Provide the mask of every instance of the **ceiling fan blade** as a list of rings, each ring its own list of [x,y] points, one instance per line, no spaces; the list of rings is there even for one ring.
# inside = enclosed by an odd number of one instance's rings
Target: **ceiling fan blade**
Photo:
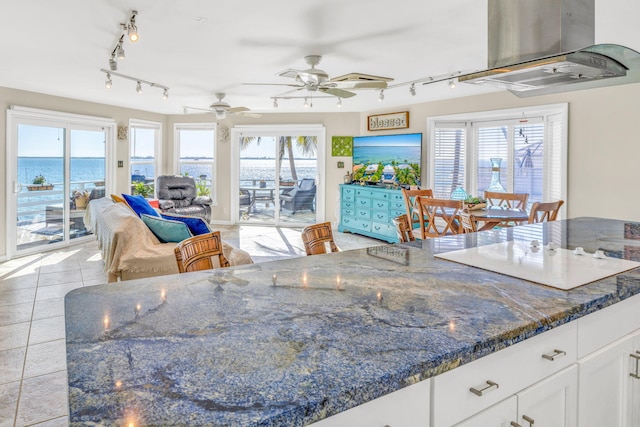
[[[322,87],[318,89],[318,90],[324,93],[326,93],[337,97],[344,98],[349,98],[356,95],[356,93],[337,88],[328,88]]]
[[[283,71],[276,74],[278,76],[283,77],[294,78],[298,77],[299,74],[303,72],[304,71],[293,69],[287,69]]]
[[[244,85],[257,85],[276,86],[281,86],[298,87],[302,87],[302,86],[294,84],[286,83],[241,83]]]
[[[188,106],[184,106],[184,108],[186,114],[187,110],[196,110],[210,113],[214,112],[210,109],[206,108],[194,107]]]
[[[245,107],[235,107],[227,109],[228,112],[233,113],[238,113],[248,111],[250,111],[250,109]]]

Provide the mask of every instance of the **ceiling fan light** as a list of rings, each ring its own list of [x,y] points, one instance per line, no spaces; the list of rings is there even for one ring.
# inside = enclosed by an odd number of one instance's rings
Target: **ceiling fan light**
[[[309,106],[308,100],[306,97],[304,100],[304,108],[308,108]]]
[[[138,94],[142,94],[143,93],[142,86],[140,81],[138,81],[136,86],[136,90]]]

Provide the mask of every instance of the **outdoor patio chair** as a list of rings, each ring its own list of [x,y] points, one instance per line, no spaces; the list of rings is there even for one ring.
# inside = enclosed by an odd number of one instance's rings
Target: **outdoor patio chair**
[[[286,209],[291,210],[293,214],[301,210],[310,210],[311,212],[315,212],[315,205],[316,185],[314,179],[304,179],[288,193],[280,195],[280,209]]]

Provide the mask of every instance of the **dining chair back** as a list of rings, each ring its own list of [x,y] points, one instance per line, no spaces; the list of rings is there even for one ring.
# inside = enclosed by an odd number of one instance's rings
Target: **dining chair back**
[[[175,247],[174,252],[180,274],[181,273],[211,269],[231,266],[224,255],[222,249],[222,242],[219,230],[214,232],[195,236],[184,240]]]
[[[301,236],[305,249],[307,255],[311,255],[322,254],[330,252],[339,252],[340,250],[335,243],[333,239],[331,224],[330,222],[325,222],[307,226],[302,231]]]
[[[420,224],[420,220],[419,217],[420,213],[420,209],[417,204],[416,197],[433,197],[433,190],[429,189],[413,190],[409,190],[402,188],[402,192],[404,199],[409,222],[411,228],[413,229],[415,226]]]
[[[512,209],[519,209],[526,210],[529,193],[512,193],[500,192],[484,191],[484,197],[488,206],[494,206]]]
[[[477,225],[476,221],[470,213],[466,210],[459,211],[460,226],[462,233],[470,233],[477,232]]]
[[[405,243],[416,240],[413,234],[413,230],[407,214],[404,214],[394,218],[392,221],[396,229],[397,236],[400,243]]]
[[[417,202],[420,208],[420,220],[421,238],[424,239],[434,237],[440,237],[449,234],[457,234],[461,232],[459,225],[459,213],[463,208],[463,200],[438,199],[436,198],[417,196]]]
[[[529,217],[528,223],[530,224],[548,221],[555,221],[557,217],[559,211],[564,202],[563,200],[559,200],[555,202],[545,202],[547,203],[536,202],[533,204],[530,212]]]

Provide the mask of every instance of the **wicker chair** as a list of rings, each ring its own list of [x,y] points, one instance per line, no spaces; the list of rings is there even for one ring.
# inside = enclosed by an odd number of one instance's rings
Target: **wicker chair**
[[[327,245],[329,246],[329,252],[339,252],[340,250],[336,245],[333,239],[332,231],[330,222],[325,222],[323,223],[314,224],[304,228],[301,234],[301,237],[305,247],[306,254],[309,255],[323,254],[328,252]]]
[[[184,240],[177,245],[174,250],[179,272],[181,273],[227,267],[230,265],[223,253],[222,248],[222,242],[219,231],[195,236]],[[217,256],[217,263],[213,262]]]
[[[537,202],[533,204],[530,212],[529,217],[528,223],[530,224],[548,221],[555,221],[559,211],[564,202],[563,200],[559,200],[555,202],[551,202],[543,203]]]
[[[416,240],[407,214],[403,214],[393,219],[392,221],[395,226],[398,239],[400,243],[405,243]]]

